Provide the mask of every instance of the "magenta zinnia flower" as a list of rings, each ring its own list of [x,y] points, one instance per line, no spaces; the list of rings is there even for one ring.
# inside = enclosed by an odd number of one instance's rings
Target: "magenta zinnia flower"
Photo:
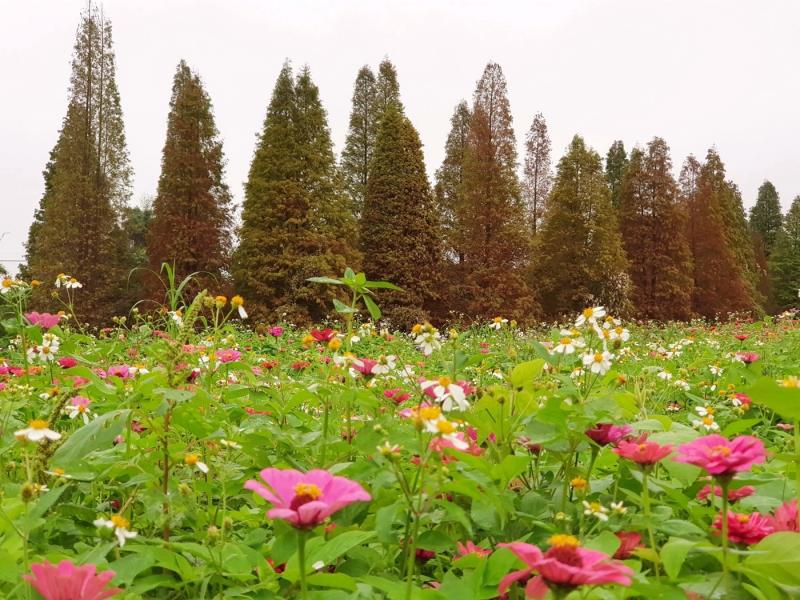
[[[121,364],[123,365],[114,365],[109,367],[106,374],[107,377],[117,377],[121,379],[129,379],[133,378],[133,374],[130,370],[130,367],[127,365]]]
[[[679,447],[676,461],[690,464],[703,468],[710,474],[716,476],[731,476],[738,472],[749,470],[754,464],[763,463],[766,458],[766,454],[763,442],[752,436],[740,436],[730,441],[719,435],[707,435]]]
[[[599,423],[587,430],[585,434],[596,443],[601,446],[611,445],[615,445],[632,433],[632,428],[628,425],[619,426],[608,423]]]
[[[241,357],[241,353],[234,349],[222,349],[216,351],[216,358],[222,363],[228,363],[238,361]]]
[[[795,499],[791,501],[785,502],[774,511],[774,516],[768,516],[767,518],[775,531],[785,531],[796,532],[800,531],[798,524],[798,501]]]
[[[666,445],[663,446],[651,441],[646,441],[638,442],[621,440],[613,451],[620,456],[637,463],[642,466],[650,466],[662,460],[672,452],[672,445]]]
[[[749,545],[756,544],[764,538],[774,532],[774,528],[769,518],[757,512],[746,514],[728,511],[728,538],[731,542]],[[722,529],[722,514],[718,514],[715,519],[712,526],[719,534]]]
[[[371,497],[358,483],[343,477],[335,476],[325,470],[316,469],[305,473],[291,469],[285,470],[269,468],[260,471],[260,477],[266,482],[266,486],[254,480],[246,481],[244,488],[257,493],[274,506],[266,513],[269,518],[286,520],[296,528],[311,529],[339,510],[356,501],[370,501]]]
[[[524,591],[529,598],[540,599],[545,598],[550,587],[563,590],[570,590],[585,585],[603,585],[613,583],[630,586],[633,572],[629,567],[612,559],[602,552],[580,548],[579,539],[569,535],[555,535],[550,538],[551,547],[544,553],[536,546],[520,542],[499,545],[508,548],[528,566],[524,569],[510,573],[501,580],[498,590],[498,594],[504,594],[514,582],[528,579],[535,570],[539,575],[529,580]]]
[[[732,503],[737,501],[743,498],[751,496],[755,493],[755,488],[751,486],[744,486],[736,489],[730,489],[728,492],[728,500]],[[721,486],[713,486],[706,484],[698,493],[696,497],[700,501],[707,501],[713,492],[714,495],[718,497],[722,497],[722,490]]]
[[[115,575],[114,571],[106,571],[96,574],[96,564],[87,564],[79,567],[67,560],[63,560],[57,566],[46,561],[31,565],[32,575],[23,575],[24,579],[30,583],[45,600],[103,600],[119,594],[122,590],[118,588],[104,589]]]
[[[34,312],[26,313],[25,316],[32,325],[38,325],[47,330],[57,325],[61,321],[61,316],[57,314],[43,313]]]

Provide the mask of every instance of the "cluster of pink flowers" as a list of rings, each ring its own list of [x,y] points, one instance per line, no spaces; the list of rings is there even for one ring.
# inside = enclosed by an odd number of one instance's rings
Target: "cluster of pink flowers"
[[[768,517],[762,515],[758,512],[754,512],[749,514],[737,513],[729,510],[727,519],[728,525],[728,538],[731,542],[749,545],[757,543],[767,536],[774,532],[774,527]],[[718,533],[722,531],[722,514],[718,514],[715,519],[712,526]]]
[[[411,394],[408,392],[403,392],[401,388],[393,388],[384,390],[383,395],[386,398],[393,401],[396,404],[401,404],[410,398]]]
[[[218,361],[223,364],[234,362],[238,361],[241,357],[241,352],[234,349],[221,349],[216,351],[215,356]]]
[[[58,325],[61,319],[61,315],[48,313],[40,313],[35,311],[25,314],[26,319],[33,325],[38,325],[43,329],[48,330]]]
[[[23,576],[45,600],[104,600],[122,592],[121,588],[105,588],[115,575],[113,571],[96,572],[96,566],[92,564],[77,566],[66,559],[55,565],[47,561],[31,565],[32,574]]]

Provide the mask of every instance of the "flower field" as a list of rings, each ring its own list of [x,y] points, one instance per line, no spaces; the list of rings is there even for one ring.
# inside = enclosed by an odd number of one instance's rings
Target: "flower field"
[[[72,316],[83,292],[77,279],[64,275],[56,283],[65,311],[42,315],[26,309],[32,285],[9,278],[2,281],[0,392],[3,461],[0,506],[0,596],[4,598],[204,598],[445,599],[788,598],[800,596],[800,539],[797,506],[800,466],[800,329],[790,313],[760,321],[661,325],[625,322],[594,306],[566,322],[524,330],[503,317],[467,328],[439,329],[422,322],[409,331],[385,330],[379,318],[380,288],[388,286],[351,273],[342,280],[316,280],[354,289],[352,304],[336,303],[341,320],[305,329],[277,323],[256,327],[247,320],[247,299],[200,294],[184,302],[174,289],[160,312],[134,311],[111,328],[90,332]]]

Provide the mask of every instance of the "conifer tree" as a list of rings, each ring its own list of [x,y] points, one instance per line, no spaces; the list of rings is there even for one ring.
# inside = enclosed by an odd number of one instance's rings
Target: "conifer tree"
[[[368,177],[369,167],[374,147],[377,130],[377,85],[375,77],[369,66],[365,65],[359,71],[354,86],[348,132],[341,158],[340,167],[348,193],[351,197],[354,213],[360,214],[364,201]]]
[[[693,312],[702,316],[712,318],[739,311],[752,309],[754,305],[751,293],[728,237],[723,213],[720,182],[716,167],[701,165],[694,156],[689,156],[682,168],[679,180],[682,200],[688,215],[687,235],[692,256],[693,291],[692,304]]]
[[[334,292],[329,286],[321,286],[305,281],[312,276],[339,276],[348,265],[357,265],[358,255],[352,245],[355,239],[355,225],[341,181],[337,176],[326,114],[320,102],[318,90],[305,68],[294,82],[288,62],[282,69],[277,79],[245,188],[240,243],[235,254],[233,272],[238,291],[245,297],[255,318],[278,320],[284,318],[298,322],[318,321],[328,313]]]
[[[752,231],[758,234],[763,243],[765,255],[769,257],[777,235],[782,223],[781,209],[778,192],[770,181],[765,181],[759,188],[756,202],[750,210],[749,224]]]
[[[378,115],[378,120],[392,103],[396,106],[400,112],[403,112],[403,106],[401,101],[397,71],[393,63],[387,57],[379,64],[378,74],[376,84],[376,99]]]
[[[611,191],[611,200],[612,204],[615,208],[619,206],[619,199],[622,181],[628,162],[627,155],[622,141],[618,140],[613,142],[608,151],[606,158],[605,176]]]
[[[83,287],[77,308],[79,318],[100,323],[119,310],[125,282],[126,244],[120,229],[121,213],[129,198],[131,173],[126,146],[119,94],[116,86],[111,24],[96,7],[91,6],[81,14],[73,56],[67,113],[45,172],[45,192],[29,236],[26,269],[30,276],[50,283],[61,273],[67,273],[82,281]],[[49,305],[44,290],[34,305],[45,307]]]
[[[372,162],[360,232],[361,249],[365,258],[364,270],[370,279],[387,280],[403,288],[404,292],[388,292],[382,296],[382,306],[384,313],[394,325],[407,327],[427,319],[431,304],[440,296],[441,235],[438,216],[426,174],[422,146],[416,129],[395,105],[390,105],[382,117]]]
[[[471,117],[471,111],[466,101],[461,101],[456,107],[451,120],[451,129],[445,145],[445,158],[436,173],[435,195],[442,227],[447,263],[460,263],[464,258],[463,241],[459,242],[457,235],[465,232],[466,228],[459,225],[455,219],[463,212],[464,194],[464,160],[468,140]]]
[[[452,304],[469,316],[485,319],[501,314],[516,319],[528,317],[537,306],[523,274],[529,263],[530,246],[525,224],[524,211],[516,172],[517,164],[516,146],[504,75],[498,63],[488,63],[474,93],[472,113],[463,169],[463,202],[456,210],[458,248],[463,251],[463,259],[454,272],[450,288],[454,295]]]
[[[630,281],[626,272],[628,267],[615,213],[610,200],[610,192],[604,176],[601,157],[593,150],[586,147],[582,137],[575,135],[566,154],[559,161],[547,212],[536,245],[537,262],[534,281],[539,291],[543,308],[548,315],[555,315],[579,311],[588,306],[602,304],[618,315],[628,311]]]
[[[162,167],[148,240],[148,255],[151,268],[158,273],[162,263],[173,264],[178,280],[199,271],[200,282],[206,287],[215,285],[209,278],[219,280],[228,269],[231,249],[232,199],[224,177],[224,157],[221,142],[214,120],[210,98],[204,89],[200,77],[181,60],[174,76],[166,136],[162,158]]]
[[[800,196],[796,196],[775,237],[775,241],[769,262],[774,300],[776,305],[780,310],[798,306],[798,295],[800,287]]]
[[[526,137],[526,150],[522,190],[532,234],[536,234],[541,225],[546,208],[546,202],[552,183],[551,160],[550,156],[551,142],[548,133],[546,121],[541,113],[537,113],[534,118]]]
[[[663,139],[655,137],[644,152],[636,148],[632,152],[621,183],[619,205],[620,227],[633,287],[632,299],[636,313],[642,317],[662,320],[691,318],[692,292],[691,256],[686,235],[686,220],[683,208],[679,203],[677,185],[671,173],[672,167],[668,146]]]

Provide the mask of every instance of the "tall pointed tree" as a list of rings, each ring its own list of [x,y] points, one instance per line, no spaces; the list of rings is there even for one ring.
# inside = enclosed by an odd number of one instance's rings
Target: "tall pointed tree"
[[[457,236],[464,255],[450,287],[454,295],[453,304],[467,315],[485,319],[501,314],[514,318],[528,317],[536,304],[524,276],[530,257],[529,237],[525,228],[524,207],[521,199],[519,182],[516,175],[517,161],[516,145],[504,74],[498,63],[488,63],[474,93],[472,113],[463,169],[463,203],[457,208],[456,221],[460,229]]]
[[[228,268],[231,249],[232,198],[224,178],[224,158],[221,140],[214,120],[210,98],[204,89],[200,77],[181,60],[174,76],[161,171],[148,241],[148,254],[151,268],[158,271],[162,263],[172,264],[179,279],[196,272],[202,272],[200,276],[206,286],[211,284],[206,275],[219,279]]]
[[[379,117],[393,104],[402,112],[403,106],[400,97],[400,92],[397,71],[394,65],[388,58],[384,58],[379,66],[376,84],[376,100]]]
[[[348,132],[341,156],[340,168],[356,214],[360,214],[364,202],[370,163],[375,143],[378,116],[377,105],[377,82],[370,67],[366,65],[359,70],[354,86]]]
[[[546,201],[552,185],[551,158],[550,159],[551,144],[545,119],[541,113],[537,113],[534,118],[526,137],[526,150],[522,186],[523,196],[528,214],[528,218],[533,235],[537,234],[542,222],[546,208]]]
[[[463,212],[464,194],[464,161],[468,141],[471,118],[471,111],[466,101],[461,101],[456,107],[451,120],[451,129],[445,145],[445,157],[441,166],[436,172],[435,196],[439,211],[445,245],[445,255],[448,263],[459,263],[464,259],[463,240],[458,239],[459,233],[465,233],[465,228],[459,225],[456,218]]]
[[[602,304],[618,315],[628,311],[630,280],[627,273],[627,264],[615,212],[611,204],[609,189],[604,176],[601,158],[593,149],[587,148],[582,138],[575,135],[566,154],[559,161],[547,212],[536,245],[537,263],[534,272],[543,308],[551,316],[579,311],[588,306]]]
[[[29,238],[26,267],[30,276],[47,282],[54,281],[58,273],[68,273],[80,279],[84,285],[77,310],[80,318],[99,323],[123,308],[120,304],[125,283],[126,245],[120,229],[122,211],[130,196],[131,171],[127,153],[119,94],[116,86],[111,24],[96,7],[91,6],[82,13],[73,56],[67,113],[45,174],[45,192]],[[42,297],[36,302],[44,307],[48,301]]]
[[[619,209],[621,233],[629,264],[629,271],[633,285],[632,299],[636,313],[643,317],[661,320],[690,318],[692,313],[692,293],[691,256],[686,235],[686,217],[678,197],[678,187],[671,173],[672,165],[668,147],[663,139],[655,137],[644,152],[636,148],[632,152],[622,180]]]
[[[685,205],[689,220],[687,234],[692,257],[693,292],[692,307],[695,313],[705,317],[726,316],[730,313],[752,309],[754,304],[750,290],[729,240],[727,233],[721,198],[724,173],[721,182],[715,166],[701,165],[694,156],[689,156],[682,168],[679,181],[682,201]]]
[[[772,279],[773,296],[776,306],[780,309],[792,308],[798,306],[798,297],[800,286],[800,196],[795,197],[782,225],[776,234],[775,241],[769,262]]]
[[[622,182],[625,170],[628,164],[627,154],[622,141],[618,140],[612,143],[606,155],[605,174],[611,193],[611,202],[614,207],[618,207]]]
[[[749,224],[752,231],[756,233],[763,242],[765,254],[769,257],[777,235],[782,223],[781,207],[778,193],[771,181],[764,181],[759,188],[756,202],[750,210]]]
[[[408,327],[429,318],[430,305],[440,297],[441,235],[438,216],[426,174],[422,146],[417,131],[396,105],[390,105],[381,120],[372,162],[360,232],[361,249],[366,259],[363,269],[371,279],[387,280],[403,288],[404,292],[387,292],[382,298],[384,312],[394,325]]]
[[[239,244],[234,258],[233,273],[238,290],[247,299],[255,318],[304,322],[320,320],[328,313],[334,290],[307,282],[308,276],[339,276],[348,264],[354,264],[359,257],[352,245],[355,239],[355,223],[336,171],[326,114],[320,102],[318,90],[311,80],[308,70],[304,68],[295,83],[290,65],[286,63],[278,76],[246,184]]]

